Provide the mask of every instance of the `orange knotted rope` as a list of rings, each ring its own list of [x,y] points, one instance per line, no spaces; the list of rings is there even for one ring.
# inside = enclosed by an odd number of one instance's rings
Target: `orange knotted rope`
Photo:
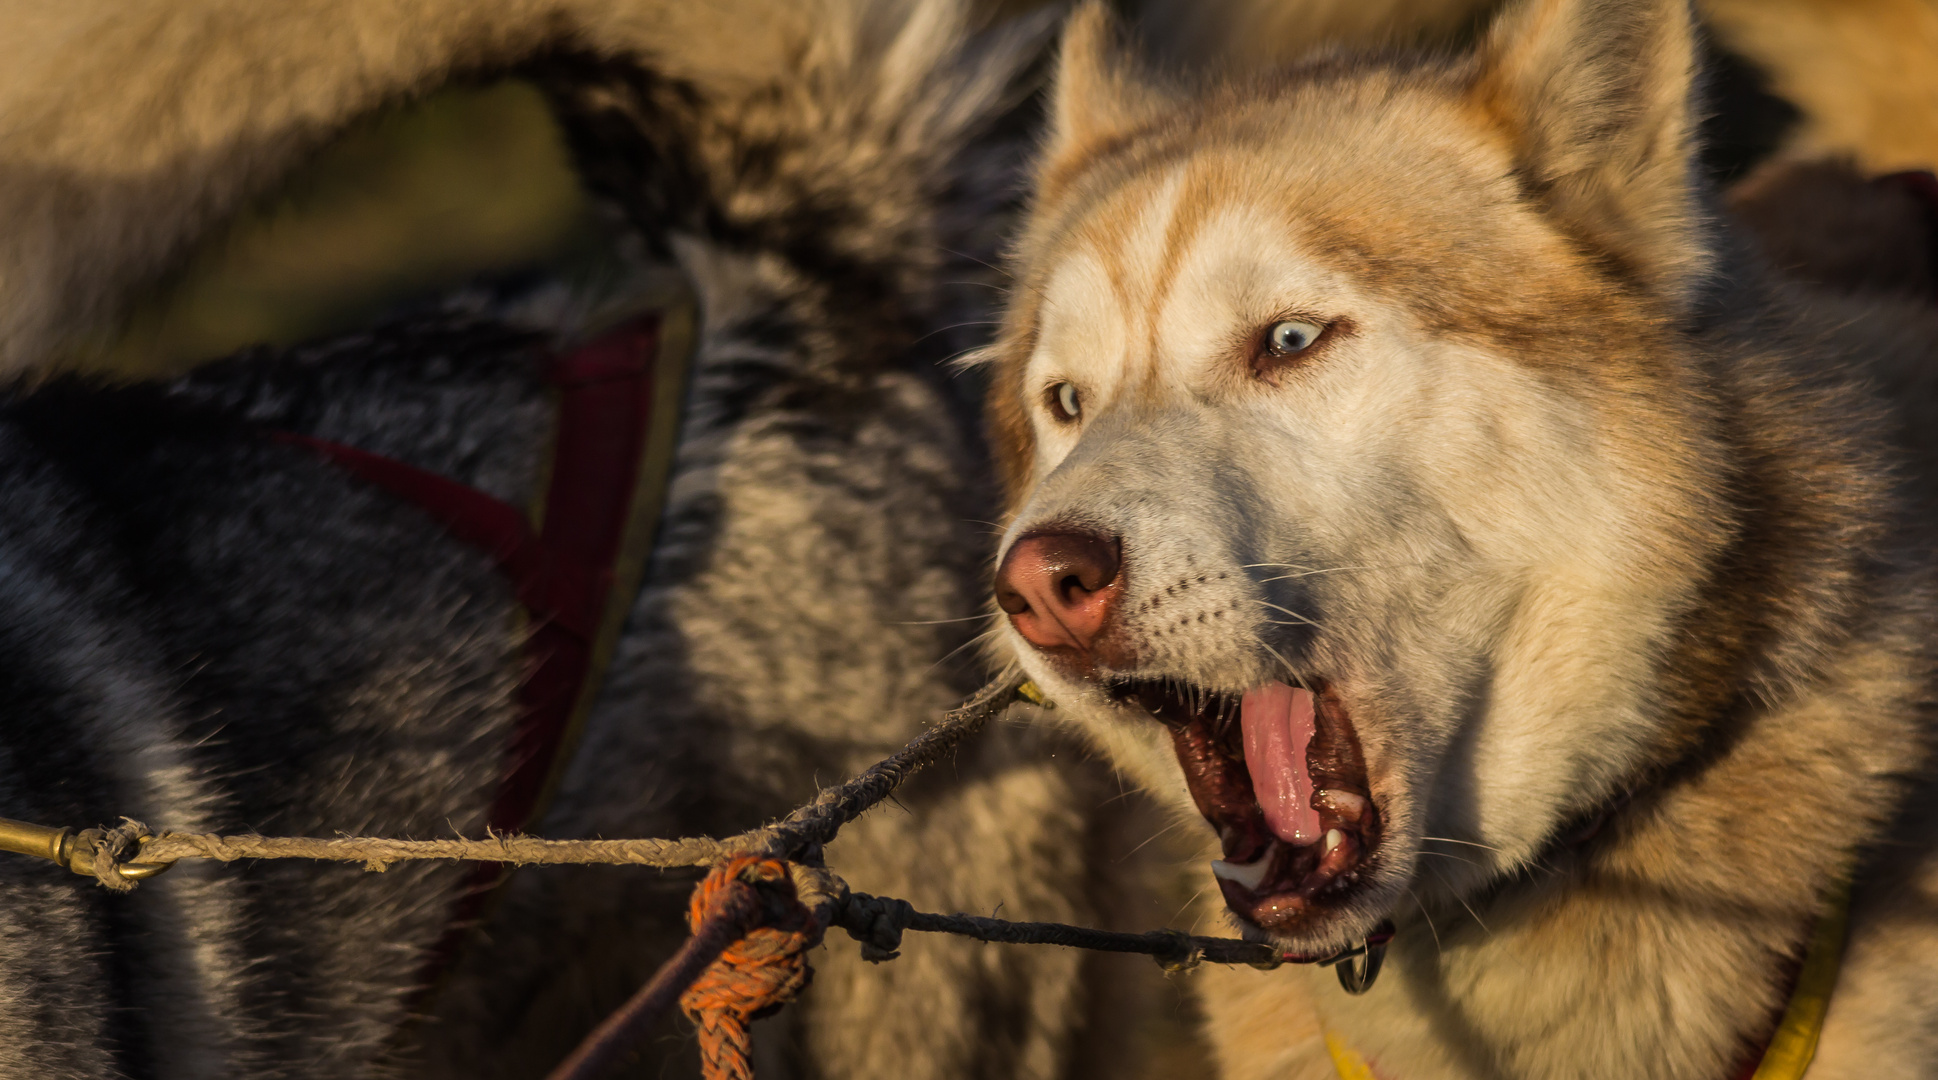
[[[634,996],[590,1033],[573,1053],[548,1075],[547,1080],[596,1080],[612,1073],[676,999],[697,1024],[707,1080],[750,1080],[752,1072],[747,1024],[795,998],[812,977],[803,954],[820,942],[823,928],[800,898],[786,861],[742,854],[722,860],[694,890],[690,912],[691,936]]]
[[[739,906],[750,892],[758,896],[759,914],[753,928],[732,943],[680,997],[680,1006],[696,1024],[706,1080],[752,1080],[750,1020],[771,1014],[806,988],[812,977],[804,953],[820,943],[823,929],[799,899],[786,861],[741,855],[721,863],[693,890],[688,922],[696,932],[724,906]]]

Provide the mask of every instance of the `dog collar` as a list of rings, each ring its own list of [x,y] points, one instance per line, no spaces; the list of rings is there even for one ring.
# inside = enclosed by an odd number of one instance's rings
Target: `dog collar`
[[[1813,924],[1803,958],[1791,975],[1791,989],[1781,1016],[1768,1040],[1745,1055],[1744,1064],[1729,1075],[1729,1080],[1802,1080],[1813,1059],[1838,975],[1848,934],[1851,884],[1844,879],[1827,895],[1825,907]],[[1339,1080],[1387,1080],[1337,1032],[1328,1030],[1325,1035],[1326,1047]]]

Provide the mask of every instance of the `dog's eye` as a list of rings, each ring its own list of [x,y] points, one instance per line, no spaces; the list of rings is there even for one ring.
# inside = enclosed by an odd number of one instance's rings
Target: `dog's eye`
[[[1073,382],[1064,381],[1050,386],[1049,401],[1050,412],[1061,422],[1073,422],[1081,416],[1081,400],[1079,390]]]
[[[1323,327],[1312,323],[1299,320],[1288,320],[1271,325],[1266,336],[1266,349],[1273,356],[1284,356],[1298,353],[1309,347],[1323,332]]]

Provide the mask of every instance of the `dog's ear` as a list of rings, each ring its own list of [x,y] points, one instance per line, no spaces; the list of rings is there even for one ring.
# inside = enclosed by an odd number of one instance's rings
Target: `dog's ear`
[[[1173,102],[1171,95],[1142,68],[1104,0],[1086,0],[1071,17],[1064,30],[1051,98],[1049,129],[1039,167],[1039,180],[1048,185],[1052,177],[1069,174],[1096,150],[1148,122]]]
[[[1630,276],[1663,298],[1686,306],[1710,265],[1710,244],[1696,179],[1696,150],[1692,98],[1699,60],[1689,0],[1522,0],[1499,19],[1483,45],[1476,90],[1480,103],[1512,132],[1524,181],[1560,223]]]

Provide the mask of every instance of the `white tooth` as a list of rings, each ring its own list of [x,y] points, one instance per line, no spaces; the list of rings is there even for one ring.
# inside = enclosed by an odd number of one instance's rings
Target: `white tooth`
[[[1269,853],[1248,864],[1234,864],[1218,860],[1211,861],[1211,868],[1215,876],[1239,884],[1249,890],[1255,891],[1263,881],[1269,868]]]
[[[1329,829],[1325,835],[1324,842],[1323,854],[1329,854],[1343,843],[1343,836],[1339,829]]]
[[[1355,793],[1341,790],[1323,789],[1314,794],[1312,801],[1315,805],[1327,807],[1339,815],[1356,821],[1364,815],[1368,805],[1366,798]]]

